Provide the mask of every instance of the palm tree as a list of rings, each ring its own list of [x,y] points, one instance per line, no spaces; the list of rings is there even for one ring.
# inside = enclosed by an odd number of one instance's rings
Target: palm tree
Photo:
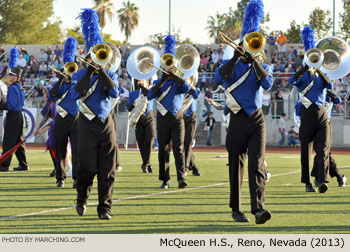
[[[101,28],[101,33],[106,24],[106,17],[108,18],[111,23],[114,16],[114,7],[112,2],[110,1],[112,0],[94,0],[95,4],[96,5],[92,8],[95,9],[97,12],[97,14],[99,18],[99,24]]]
[[[207,22],[207,27],[204,29],[208,30],[208,33],[209,37],[214,39],[214,43],[220,43],[221,40],[220,39],[218,36],[219,32],[225,30],[225,24],[227,19],[227,15],[225,14],[220,15],[222,14],[217,13],[216,16],[209,16]]]
[[[122,8],[117,11],[118,14],[120,29],[122,33],[123,31],[126,37],[126,42],[127,42],[133,30],[138,26],[139,16],[138,12],[139,8],[133,3],[132,2],[131,4],[129,0],[127,2],[123,2],[123,8]]]

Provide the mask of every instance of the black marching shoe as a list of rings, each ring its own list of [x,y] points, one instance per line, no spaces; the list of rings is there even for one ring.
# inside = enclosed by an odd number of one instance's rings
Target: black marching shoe
[[[185,188],[187,185],[187,183],[185,179],[180,179],[178,182],[178,188]]]
[[[153,173],[153,170],[151,165],[150,165],[147,167],[148,173]]]
[[[232,211],[232,217],[235,222],[249,222],[250,220],[246,217],[244,213],[239,211]]]
[[[0,167],[0,172],[9,172],[9,167],[1,166]]]
[[[123,166],[117,165],[115,171],[117,172],[121,172],[123,168],[121,167]]]
[[[270,219],[271,219],[271,212],[267,210],[261,209],[257,210],[254,214],[255,214],[255,223],[258,224],[263,224]]]
[[[339,188],[340,187],[344,187],[347,179],[345,176],[346,175],[342,175],[337,178]]]
[[[62,188],[64,187],[64,180],[58,180],[57,183],[57,187]]]
[[[53,170],[50,174],[50,177],[54,177],[56,174],[56,170],[54,168]]]
[[[76,189],[77,187],[77,179],[74,179],[73,184],[73,188]]]
[[[194,176],[201,176],[201,174],[198,169],[193,169],[192,174]]]
[[[319,193],[325,193],[328,189],[328,188],[327,184],[322,182],[323,183],[320,183],[318,187]]]
[[[141,168],[143,172],[144,173],[148,173],[147,168],[145,165],[142,165]]]
[[[77,215],[83,216],[86,210],[86,203],[77,203],[76,206],[76,212],[79,214]]]
[[[102,213],[98,215],[99,219],[104,220],[110,220],[111,218],[110,214],[108,213]]]
[[[318,180],[315,178],[314,181],[314,185],[315,187],[319,187],[320,184]]]
[[[30,169],[28,167],[21,166],[13,168],[14,171],[27,171]]]
[[[311,183],[310,184],[306,184],[305,189],[306,192],[316,192],[315,188],[313,187]]]
[[[169,188],[169,181],[163,181],[162,186],[161,184],[160,188],[167,189]]]

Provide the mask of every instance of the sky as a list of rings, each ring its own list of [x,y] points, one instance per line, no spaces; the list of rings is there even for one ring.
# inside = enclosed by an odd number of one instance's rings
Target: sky
[[[209,38],[205,29],[207,20],[209,16],[214,16],[218,11],[220,14],[227,13],[230,7],[236,8],[238,0],[171,0],[171,26],[177,30],[180,29],[180,39],[190,38],[194,43],[201,44],[205,44],[213,42]],[[265,13],[270,12],[270,22],[266,25],[272,30],[281,30],[286,31],[290,26],[291,20],[296,20],[297,24],[308,23],[308,18],[311,11],[318,7],[325,10],[328,9],[333,13],[333,0],[263,0]],[[139,6],[139,26],[133,31],[129,40],[130,44],[140,45],[147,42],[149,36],[158,33],[167,34],[169,25],[169,0],[129,0]],[[81,23],[76,18],[81,11],[80,8],[91,8],[95,5],[93,0],[54,0],[54,12],[56,17],[61,19],[63,23],[63,28],[73,28]],[[103,31],[112,34],[112,39],[123,41],[125,37],[120,30],[117,16],[116,14],[111,24],[107,19],[107,24]],[[342,0],[335,0],[336,9],[336,32],[338,28],[339,14],[343,10]],[[121,8],[123,0],[112,0],[116,11]]]

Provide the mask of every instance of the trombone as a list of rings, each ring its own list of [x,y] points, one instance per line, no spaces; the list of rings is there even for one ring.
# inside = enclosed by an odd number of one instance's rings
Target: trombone
[[[62,72],[51,66],[47,66],[55,72],[59,74],[65,78],[67,80],[70,78],[65,74]]]
[[[99,67],[92,63],[88,61],[82,56],[78,54],[74,55],[81,61],[86,64],[96,69],[97,70],[99,70]]]
[[[219,34],[220,39],[236,50],[243,55],[247,52],[243,49],[243,48],[238,45],[231,39],[225,34],[224,33],[220,31]]]

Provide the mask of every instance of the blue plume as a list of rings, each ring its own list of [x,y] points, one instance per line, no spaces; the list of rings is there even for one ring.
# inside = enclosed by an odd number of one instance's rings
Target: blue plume
[[[301,34],[304,46],[305,52],[312,48],[315,48],[314,33],[314,32],[310,26],[306,26],[301,32]]]
[[[63,57],[63,61],[65,65],[68,62],[72,62],[74,61],[76,48],[78,44],[76,39],[73,37],[67,37],[67,39],[64,46]]]
[[[175,47],[174,47],[176,43],[174,36],[170,34],[169,34],[165,37],[164,41],[165,47],[164,53],[169,53],[175,56],[176,56],[175,53]]]
[[[243,28],[241,34],[241,39],[246,34],[253,32],[258,32],[260,29],[260,23],[264,15],[264,6],[261,0],[250,0],[246,8],[245,13],[243,24]]]
[[[103,42],[102,38],[100,34],[99,23],[99,19],[97,14],[96,11],[90,8],[84,8],[77,18],[81,20],[82,32],[83,32],[85,45],[87,47],[92,47],[98,44]]]
[[[9,68],[18,67],[18,63],[17,63],[19,56],[19,52],[17,48],[11,48],[10,54],[9,57],[9,62],[8,66]]]

